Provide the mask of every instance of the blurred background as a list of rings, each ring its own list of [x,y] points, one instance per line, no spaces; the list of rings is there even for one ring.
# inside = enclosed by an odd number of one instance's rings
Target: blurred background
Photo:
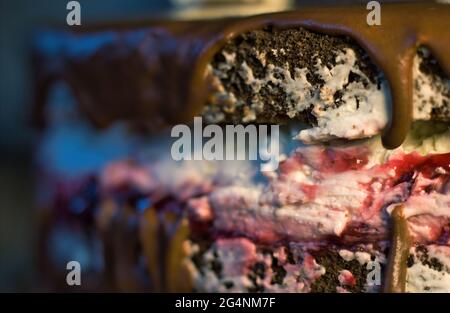
[[[33,99],[30,59],[30,44],[34,29],[50,24],[65,25],[68,0],[0,0],[0,151],[0,291],[37,291],[35,282],[37,278],[35,263],[36,230],[33,186],[39,182],[33,176],[33,145],[36,140],[36,132],[32,127],[30,111]],[[325,0],[319,1],[287,0],[114,0],[79,0],[81,7],[82,25],[94,22],[135,19],[168,18],[176,19],[213,18],[225,15],[245,15],[273,11],[279,11],[311,4],[317,5],[343,3],[364,3],[368,1],[349,0],[339,1]]]

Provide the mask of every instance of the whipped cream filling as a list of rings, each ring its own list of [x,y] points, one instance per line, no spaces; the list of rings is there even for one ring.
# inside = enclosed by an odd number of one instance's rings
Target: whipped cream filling
[[[421,293],[426,292],[450,292],[450,246],[429,245],[424,248],[415,247],[411,248],[412,264],[408,269],[407,273],[406,290],[408,292],[417,292]]]
[[[429,215],[439,218],[444,222],[438,225],[427,218],[421,219],[422,227],[429,229],[429,233],[419,232],[418,225],[413,218],[411,228],[417,240],[429,241],[437,239],[445,223],[450,220],[449,212],[448,177],[449,170],[448,165],[443,173],[432,179],[428,178],[428,183],[424,187],[422,169],[417,165],[408,164],[410,158],[415,158],[414,154],[395,153],[385,164],[373,167],[366,167],[360,159],[349,160],[359,167],[335,172],[336,167],[327,172],[326,168],[311,169],[314,165],[303,161],[309,159],[322,161],[321,165],[337,161],[324,159],[320,160],[320,156],[340,152],[319,148],[304,148],[281,165],[281,172],[263,189],[241,186],[229,186],[213,190],[209,197],[214,219],[214,229],[243,234],[265,241],[276,241],[286,238],[299,241],[322,240],[331,237],[343,238],[348,241],[385,239],[388,232],[388,215],[390,204],[405,203],[408,218]],[[294,172],[302,171],[305,164],[310,167],[308,179],[299,181],[299,176]],[[413,175],[410,180],[398,182],[406,175]],[[449,162],[450,155],[444,154],[443,162]],[[406,169],[399,169],[397,164],[406,164]]]

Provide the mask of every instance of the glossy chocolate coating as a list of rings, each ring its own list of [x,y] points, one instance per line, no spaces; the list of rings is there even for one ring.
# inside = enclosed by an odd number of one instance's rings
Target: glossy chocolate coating
[[[386,148],[395,148],[401,144],[410,128],[412,120],[412,63],[417,47],[421,45],[428,46],[446,74],[450,74],[450,34],[444,30],[450,29],[450,6],[436,3],[383,4],[381,10],[381,25],[369,26],[366,21],[368,12],[364,5],[304,8],[298,11],[269,14],[237,19],[199,21],[145,22],[126,25],[109,25],[90,27],[82,27],[75,32],[62,31],[45,33],[40,37],[35,61],[38,68],[36,114],[43,120],[43,106],[46,90],[54,79],[61,78],[69,83],[84,113],[99,126],[105,126],[117,120],[126,120],[145,123],[157,127],[182,122],[190,122],[193,116],[201,113],[208,92],[204,77],[205,68],[215,53],[230,39],[244,32],[270,25],[277,27],[291,27],[300,26],[310,30],[333,35],[348,35],[358,42],[385,74],[388,80],[393,100],[392,121],[383,135],[383,142]]]
[[[403,206],[399,205],[394,208],[391,215],[392,230],[390,252],[385,277],[384,292],[401,293],[405,292],[407,271],[407,261],[410,254],[410,249],[412,244],[408,228],[408,224],[403,212]]]

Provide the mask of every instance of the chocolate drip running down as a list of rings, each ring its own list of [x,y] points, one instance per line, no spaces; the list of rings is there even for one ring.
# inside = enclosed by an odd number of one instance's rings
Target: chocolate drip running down
[[[400,205],[394,208],[391,214],[392,229],[390,250],[386,274],[386,280],[384,284],[384,288],[385,292],[400,292],[404,293],[406,289],[406,284],[407,268],[406,266],[412,244],[406,219],[403,212],[404,208]]]
[[[424,45],[429,48],[446,74],[450,75],[450,34],[444,30],[450,28],[450,9],[448,5],[434,3],[408,4],[383,4],[381,11],[381,25],[369,26],[366,21],[368,10],[363,6],[342,6],[306,8],[298,11],[277,13],[237,19],[198,21],[149,22],[119,26],[81,27],[79,31],[68,33],[64,31],[53,33],[44,33],[39,41],[36,57],[38,79],[36,112],[39,120],[43,121],[45,96],[53,79],[63,79],[69,83],[80,105],[82,111],[99,126],[105,126],[117,120],[126,120],[146,123],[157,127],[183,122],[190,122],[193,116],[201,113],[208,93],[204,75],[207,64],[227,41],[245,32],[267,26],[282,27],[303,27],[310,30],[331,35],[346,35],[356,40],[385,74],[389,83],[392,96],[392,121],[383,134],[383,143],[386,148],[396,148],[403,142],[412,122],[412,71],[413,59],[418,47]]]

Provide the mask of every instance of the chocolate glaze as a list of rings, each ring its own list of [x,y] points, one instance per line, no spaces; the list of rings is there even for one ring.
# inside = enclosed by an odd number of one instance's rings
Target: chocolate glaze
[[[244,32],[270,25],[277,27],[304,27],[311,30],[332,35],[347,35],[356,40],[385,74],[388,80],[392,96],[392,121],[383,134],[383,145],[388,148],[395,148],[402,143],[412,122],[412,61],[419,45],[428,46],[446,74],[450,74],[450,34],[444,30],[450,29],[450,6],[436,3],[413,3],[409,4],[383,4],[381,10],[381,26],[369,26],[366,21],[368,10],[362,5],[306,8],[298,11],[277,13],[244,18],[204,21],[182,21],[139,23],[126,25],[82,27],[75,32],[44,32],[38,36],[37,52],[35,60],[38,68],[36,115],[43,122],[45,95],[52,81],[56,79],[67,80],[83,112],[99,126],[105,126],[117,120],[126,120],[143,123],[158,128],[163,125],[191,121],[193,116],[201,113],[208,91],[204,79],[205,68],[217,51],[230,39]]]
[[[410,249],[412,245],[411,239],[408,228],[408,224],[403,212],[403,206],[399,205],[394,208],[391,215],[392,230],[390,251],[389,254],[389,258],[385,275],[384,292],[401,293],[405,292],[406,287],[407,265],[407,261],[410,254]]]

